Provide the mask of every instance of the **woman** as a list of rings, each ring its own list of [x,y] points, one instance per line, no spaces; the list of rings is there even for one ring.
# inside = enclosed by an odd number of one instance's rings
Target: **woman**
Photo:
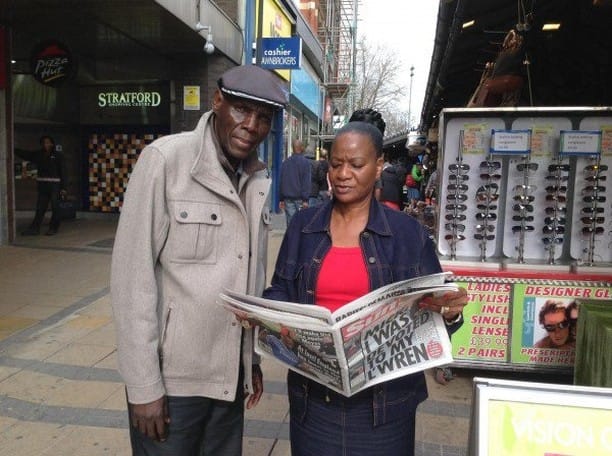
[[[306,304],[321,305],[333,310],[370,291],[390,283],[418,276],[440,272],[441,268],[431,240],[418,222],[407,214],[387,208],[373,198],[373,190],[382,168],[382,134],[374,126],[363,122],[348,122],[338,133],[331,149],[329,175],[334,199],[319,208],[310,208],[297,214],[285,235],[279,254],[271,286],[264,293],[264,297]],[[291,371],[288,375],[292,456],[357,454],[364,455],[413,455],[416,406],[427,397],[424,374],[420,373],[403,377],[374,386],[348,398],[329,390],[320,384]],[[468,300],[465,289],[439,298],[428,298],[421,306],[442,313],[451,332],[462,324],[462,310]]]

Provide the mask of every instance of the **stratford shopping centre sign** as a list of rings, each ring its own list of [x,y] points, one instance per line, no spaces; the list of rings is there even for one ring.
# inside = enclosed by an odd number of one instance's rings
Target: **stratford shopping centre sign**
[[[111,92],[102,92],[98,93],[98,106],[102,108],[123,107],[158,107],[161,103],[161,94],[156,91],[137,91],[115,92],[109,91]]]

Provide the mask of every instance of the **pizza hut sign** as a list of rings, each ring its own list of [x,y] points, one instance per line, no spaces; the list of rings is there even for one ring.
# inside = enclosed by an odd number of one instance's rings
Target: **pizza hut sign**
[[[30,63],[32,74],[36,80],[42,84],[52,86],[56,86],[68,79],[74,74],[75,66],[74,60],[70,51],[63,43],[54,40],[50,40],[39,44],[34,48],[31,54]]]

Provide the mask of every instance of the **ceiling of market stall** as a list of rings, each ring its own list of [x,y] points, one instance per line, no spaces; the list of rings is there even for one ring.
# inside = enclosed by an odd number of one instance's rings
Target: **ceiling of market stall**
[[[142,62],[152,56],[151,63],[157,62],[159,66],[159,56],[169,61],[185,55],[202,55],[203,38],[166,10],[152,0],[106,0],[102,2],[95,0],[1,0],[0,24],[9,24],[12,30],[14,72],[29,72],[29,59],[33,44],[46,39],[56,39],[68,44],[73,54],[79,56],[79,67],[88,69],[94,78],[103,61],[124,61],[125,78],[138,78]],[[162,79],[164,70],[163,66],[159,71]]]
[[[612,0],[441,0],[431,66],[421,118],[421,130],[426,131],[435,124],[440,111],[443,107],[464,107],[477,86],[486,62],[494,61],[506,33],[519,24],[526,24],[527,14],[532,18],[528,26],[528,81],[521,94],[520,106],[612,106]],[[558,31],[542,31],[544,23],[560,23]],[[472,19],[474,24],[464,28]]]

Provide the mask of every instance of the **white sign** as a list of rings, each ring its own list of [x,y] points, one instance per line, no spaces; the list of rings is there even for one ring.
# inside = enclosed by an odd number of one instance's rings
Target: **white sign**
[[[531,130],[499,130],[493,129],[490,149],[491,153],[522,154],[529,154],[531,149]]]
[[[599,155],[601,146],[601,131],[560,131],[560,154],[569,155]]]

